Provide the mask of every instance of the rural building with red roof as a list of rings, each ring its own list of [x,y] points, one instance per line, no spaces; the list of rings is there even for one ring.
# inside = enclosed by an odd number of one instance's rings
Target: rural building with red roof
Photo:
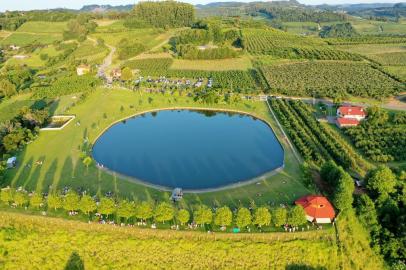
[[[365,119],[367,115],[363,107],[355,106],[340,106],[337,110],[337,116],[336,123],[339,128],[356,126],[359,125],[360,121]]]
[[[295,201],[295,204],[303,207],[306,213],[306,217],[308,221],[312,222],[321,223],[331,223],[335,216],[335,212],[333,207],[326,197],[317,195],[309,195],[299,199]]]

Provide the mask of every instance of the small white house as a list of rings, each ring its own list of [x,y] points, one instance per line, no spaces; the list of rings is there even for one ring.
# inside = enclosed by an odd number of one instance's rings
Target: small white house
[[[88,65],[82,64],[78,66],[77,69],[77,75],[80,76],[87,74],[90,72],[90,66]]]
[[[176,201],[180,201],[183,197],[183,192],[181,188],[176,188],[172,191],[171,200]]]
[[[10,157],[7,161],[7,168],[14,168],[16,166],[17,158],[15,157]]]

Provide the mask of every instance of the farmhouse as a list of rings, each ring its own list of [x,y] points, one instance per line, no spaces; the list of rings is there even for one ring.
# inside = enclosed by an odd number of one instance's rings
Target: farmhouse
[[[357,106],[342,106],[337,109],[337,118],[336,123],[339,128],[349,127],[356,126],[360,123],[361,120],[365,119],[366,115],[364,108]]]
[[[87,74],[90,72],[90,66],[88,65],[82,64],[78,66],[77,69],[77,75],[80,76]]]
[[[295,201],[295,204],[303,207],[306,213],[306,217],[308,221],[312,222],[321,223],[331,223],[335,216],[335,212],[333,207],[326,197],[321,196],[317,195],[309,195],[299,199]]]

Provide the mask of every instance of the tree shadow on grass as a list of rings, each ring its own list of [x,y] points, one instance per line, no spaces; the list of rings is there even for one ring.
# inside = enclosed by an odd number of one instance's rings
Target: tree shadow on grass
[[[69,258],[69,259],[66,264],[64,269],[67,270],[84,270],[85,268],[84,263],[80,256],[79,255],[76,251],[74,251]]]
[[[319,266],[315,267],[303,264],[290,264],[285,267],[285,270],[326,270],[326,268],[321,266]]]

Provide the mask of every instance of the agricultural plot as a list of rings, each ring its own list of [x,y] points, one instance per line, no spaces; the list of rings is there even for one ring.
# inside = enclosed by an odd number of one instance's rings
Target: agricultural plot
[[[394,52],[377,54],[371,55],[371,59],[372,59],[378,62],[383,65],[400,66],[406,66],[406,51],[404,52]]]
[[[18,114],[21,108],[25,107],[29,107],[34,104],[35,100],[30,99],[31,94],[21,94],[23,95],[18,95],[6,100],[4,100],[0,102],[0,123],[2,123],[12,119],[13,118]]]
[[[293,100],[271,99],[270,103],[273,110],[298,150],[307,162],[313,162],[319,166],[328,160],[333,159],[340,165],[347,169],[351,169],[362,174],[368,166],[360,156],[336,133],[328,127],[324,126],[318,122],[309,109],[302,101]]]
[[[406,82],[406,67],[404,66],[386,66],[385,65],[384,70],[386,70],[391,74],[393,74],[399,78],[403,83]]]
[[[350,62],[305,62],[301,63],[271,66],[261,68],[268,83],[273,91],[282,94],[294,96],[309,96],[314,95],[332,97],[347,97],[349,96],[370,97],[378,99],[394,95],[402,89],[402,85],[378,70],[367,64]]]
[[[84,41],[86,42],[81,43],[77,49],[72,53],[72,57],[82,60],[86,59],[88,63],[101,63],[108,53],[110,51],[104,46],[98,46],[94,44],[95,43],[89,40]]]
[[[53,57],[58,55],[60,52],[57,51],[54,46],[50,45],[49,46],[42,48],[38,49],[33,53],[28,55],[28,58],[20,59],[11,58],[7,61],[6,65],[18,64],[22,64],[35,68],[44,67],[46,63],[46,61],[42,59],[41,60],[41,55],[45,54],[49,57]]]
[[[17,32],[26,33],[57,33],[61,34],[66,28],[67,26],[67,22],[48,22],[34,21],[30,21],[25,23],[17,29]]]
[[[9,36],[4,39],[0,42],[0,45],[11,45],[13,44],[19,46],[24,46],[35,43],[47,45],[47,44],[51,44],[55,41],[60,40],[62,40],[62,35],[60,34],[37,33],[22,33],[14,32]]]
[[[331,270],[339,268],[341,260],[334,234],[332,230],[326,230],[309,232],[261,234],[242,235],[236,234],[211,234],[196,232],[161,231],[134,227],[128,228],[113,227],[108,225],[92,224],[82,222],[1,212],[0,231],[0,236],[8,241],[2,241],[2,265],[7,269],[35,268],[42,269],[59,269],[61,265],[69,269],[75,269],[79,265],[83,265],[88,269],[135,269],[163,269],[265,269],[272,265],[274,269],[297,269],[298,265],[302,269],[311,267]]]
[[[267,54],[282,58],[289,58],[298,59],[302,58],[307,59],[330,60],[355,60],[357,61],[362,59],[359,55],[343,51],[337,50],[328,46],[323,40],[309,37],[302,37],[273,29],[247,29],[243,31],[243,46],[250,54]]]
[[[245,56],[238,58],[227,59],[215,60],[191,60],[175,59],[172,65],[171,64],[171,69],[178,70],[186,69],[187,70],[212,70],[216,71],[233,70],[247,70],[253,67],[249,58]]]
[[[351,23],[357,32],[361,34],[377,35],[380,34],[404,34],[406,31],[406,23],[404,22],[392,22],[388,21],[388,22],[359,19],[361,20],[355,20],[351,21]]]

